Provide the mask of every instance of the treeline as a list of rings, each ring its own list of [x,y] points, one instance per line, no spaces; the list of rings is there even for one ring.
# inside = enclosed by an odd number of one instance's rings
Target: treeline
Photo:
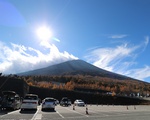
[[[29,86],[33,86],[43,88],[52,89],[67,90],[71,91],[78,90],[95,90],[95,92],[97,92],[102,91],[115,93],[121,95],[128,95],[132,93],[137,94],[139,94],[143,96],[146,96],[150,94],[150,84],[148,83],[136,80],[127,79],[125,80],[120,80],[104,77],[95,76],[95,77],[87,75],[65,75],[61,76],[22,76],[22,80],[23,78]]]
[[[49,96],[57,99],[60,101],[62,98],[67,96],[71,101],[72,103],[77,99],[81,99],[87,104],[94,104],[111,105],[149,105],[150,103],[150,102],[145,100],[136,98],[121,96],[114,96],[103,94],[105,95],[93,93],[86,93],[75,91],[60,90],[52,89],[38,88],[40,87],[31,86],[30,88],[30,92],[33,93],[37,94],[41,99],[45,99],[44,98]]]
[[[14,91],[22,97],[24,97],[25,94],[29,92],[29,87],[25,81],[19,77],[18,76],[10,75],[6,76],[2,76],[2,74],[0,74],[0,96],[2,96],[2,91]]]

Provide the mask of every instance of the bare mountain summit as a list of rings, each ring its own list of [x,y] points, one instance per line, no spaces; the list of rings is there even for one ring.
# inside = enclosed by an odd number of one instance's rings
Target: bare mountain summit
[[[20,75],[26,76],[30,75],[32,76],[35,75],[33,76],[40,75],[78,75],[76,74],[86,75],[97,76],[113,78],[118,79],[124,80],[125,79],[131,79],[133,78],[129,78],[129,77],[114,73],[107,71],[103,69],[97,67],[82,60],[72,60],[70,61],[69,61],[53,65],[48,67],[35,70],[21,73],[17,74]]]

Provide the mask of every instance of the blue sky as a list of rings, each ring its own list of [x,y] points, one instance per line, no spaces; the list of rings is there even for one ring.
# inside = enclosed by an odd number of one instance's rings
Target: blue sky
[[[4,74],[13,74],[26,71],[37,69],[69,60],[76,59],[81,59],[103,69],[145,81],[150,82],[150,58],[149,54],[150,48],[149,42],[150,30],[150,0],[77,0],[8,0],[0,0],[0,71]],[[47,28],[51,34],[47,39],[41,39],[36,31],[43,27]]]

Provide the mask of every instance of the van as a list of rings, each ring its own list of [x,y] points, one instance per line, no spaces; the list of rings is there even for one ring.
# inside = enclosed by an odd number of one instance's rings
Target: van
[[[4,109],[11,109],[15,110],[20,108],[21,104],[21,100],[20,97],[16,92],[12,91],[3,91],[2,94],[1,108]]]
[[[71,100],[66,97],[63,97],[60,102],[60,105],[63,106],[71,106]]]

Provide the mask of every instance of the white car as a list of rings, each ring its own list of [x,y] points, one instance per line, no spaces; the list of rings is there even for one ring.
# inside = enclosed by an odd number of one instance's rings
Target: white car
[[[42,111],[46,109],[56,110],[55,109],[56,103],[56,99],[48,97],[46,98],[42,101]]]
[[[83,100],[78,99],[74,101],[74,105],[79,106],[85,106],[85,104]]]
[[[38,100],[38,95],[34,94],[27,94],[24,98],[22,102],[21,109],[21,110],[28,109],[33,109],[37,110],[38,103],[39,99]]]

